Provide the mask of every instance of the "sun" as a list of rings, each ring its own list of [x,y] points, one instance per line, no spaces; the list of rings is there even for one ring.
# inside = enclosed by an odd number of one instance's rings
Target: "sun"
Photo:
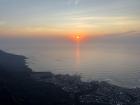
[[[80,43],[78,42],[83,42],[85,40],[85,36],[81,35],[82,34],[78,34],[76,35],[72,35],[69,37],[72,41],[76,42]]]
[[[75,37],[77,41],[78,40],[80,39],[80,35],[76,35]]]

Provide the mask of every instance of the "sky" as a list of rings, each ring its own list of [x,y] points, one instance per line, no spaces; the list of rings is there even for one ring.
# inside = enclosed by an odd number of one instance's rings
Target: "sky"
[[[77,35],[85,36],[83,35],[97,36],[111,34],[115,35],[116,33],[139,32],[140,32],[140,0],[0,0],[0,37],[6,36],[11,37],[33,37],[38,36],[36,37],[47,36],[69,36],[79,34]]]

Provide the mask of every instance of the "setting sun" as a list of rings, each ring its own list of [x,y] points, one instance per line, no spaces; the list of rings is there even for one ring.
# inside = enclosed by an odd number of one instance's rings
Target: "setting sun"
[[[69,36],[70,40],[74,41],[75,42],[82,42],[87,40],[88,36],[83,34],[79,34],[75,35],[71,35]]]
[[[79,40],[80,39],[80,35],[76,35],[76,39]]]

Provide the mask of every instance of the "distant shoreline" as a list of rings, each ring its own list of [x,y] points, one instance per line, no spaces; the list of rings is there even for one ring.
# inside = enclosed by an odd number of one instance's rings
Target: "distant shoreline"
[[[14,68],[22,70],[22,68],[24,72],[25,70],[30,72],[30,74],[33,78],[38,79],[46,76],[45,75],[49,76],[48,75],[58,76],[56,75],[66,76],[73,77],[77,77],[77,79],[78,79],[83,82],[85,82],[81,80],[81,76],[80,75],[76,75],[62,74],[55,74],[50,71],[43,72],[39,72],[35,71],[29,67],[28,62],[27,64],[27,60],[28,58],[22,55],[15,54],[9,53],[6,51],[0,50],[0,55],[1,57],[1,53],[5,54],[7,58],[6,58],[3,58],[8,60],[5,60],[7,62],[3,62],[9,65],[11,66],[9,67],[12,67],[8,69],[16,69]],[[12,62],[10,61],[9,61],[11,59],[13,63],[14,61],[14,64],[17,64],[15,65],[11,65],[10,63]],[[100,82],[105,82],[108,83],[106,81],[102,81]],[[91,80],[90,82],[94,81],[95,80]],[[0,66],[1,65],[2,62],[0,62]],[[124,87],[122,88],[126,88],[128,87]],[[2,65],[6,65],[4,64],[2,64]],[[12,57],[10,58],[7,57]],[[120,87],[122,86],[117,86]],[[134,88],[129,88],[132,89]],[[114,85],[113,83],[112,85]]]

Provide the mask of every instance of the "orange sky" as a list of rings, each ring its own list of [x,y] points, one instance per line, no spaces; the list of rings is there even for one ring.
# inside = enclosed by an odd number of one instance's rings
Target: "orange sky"
[[[0,5],[1,9],[0,10],[0,36],[17,37],[35,37],[58,36],[71,36],[76,35],[87,36],[91,36],[95,37],[97,36],[111,34],[124,32],[131,31],[138,31],[139,33],[140,25],[140,14],[139,16],[140,10],[140,6],[139,8],[140,1],[138,0],[119,0],[115,1],[109,0],[103,1],[105,0],[59,0],[61,1],[55,0],[51,1],[49,0],[43,1],[45,0],[37,0],[31,1],[25,0],[23,1],[1,0]]]

